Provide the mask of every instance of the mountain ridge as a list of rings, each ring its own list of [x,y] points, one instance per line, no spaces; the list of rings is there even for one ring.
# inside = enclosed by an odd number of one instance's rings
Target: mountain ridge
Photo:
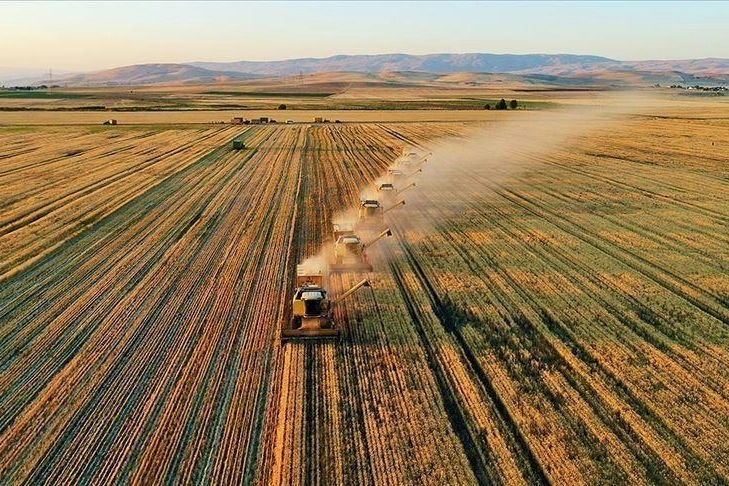
[[[283,76],[304,73],[339,71],[372,72],[395,71],[420,71],[441,74],[457,72],[484,72],[507,73],[523,70],[537,70],[546,65],[565,64],[619,62],[605,57],[586,55],[564,54],[499,54],[477,53],[451,54],[447,53],[418,55],[393,53],[370,55],[339,55],[322,58],[304,58],[276,61],[241,61],[220,63],[210,62],[191,62],[187,64],[199,67],[216,70],[223,69],[260,75],[275,76]]]
[[[367,74],[393,72],[417,72],[447,75],[458,73],[475,73],[550,76],[556,84],[562,81],[621,86],[631,85],[687,83],[709,85],[716,84],[729,85],[729,59],[716,58],[665,60],[624,61],[593,55],[563,54],[496,54],[480,53],[416,55],[393,53],[366,55],[338,55],[321,58],[303,58],[275,61],[256,61],[165,63],[151,63],[130,65],[104,70],[59,77],[55,83],[68,86],[99,85],[192,84],[237,81],[266,77],[296,76],[330,72],[351,72]],[[29,85],[47,84],[46,80],[28,81]]]

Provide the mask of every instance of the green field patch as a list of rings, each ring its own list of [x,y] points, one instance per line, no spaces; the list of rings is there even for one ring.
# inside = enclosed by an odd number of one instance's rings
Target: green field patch
[[[92,94],[73,93],[65,92],[42,90],[15,90],[13,89],[9,90],[0,90],[0,99],[75,99],[92,98]]]
[[[336,94],[333,92],[267,92],[245,91],[206,91],[201,94],[213,95],[234,96],[272,97],[293,98],[301,97],[324,98]]]

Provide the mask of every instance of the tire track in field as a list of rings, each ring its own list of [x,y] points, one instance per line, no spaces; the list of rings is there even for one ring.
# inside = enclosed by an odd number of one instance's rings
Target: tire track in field
[[[703,470],[706,477],[721,477],[701,459],[694,452],[646,403],[630,391],[622,380],[602,365],[601,360],[585,347],[569,328],[555,317],[504,270],[485,248],[475,246],[468,248],[452,245],[453,250],[460,254],[475,276],[483,274],[489,269],[496,271],[512,289],[540,315],[546,329],[531,318],[524,317],[529,326],[533,326],[538,333],[545,335],[547,330],[564,343],[571,352],[594,371],[596,364],[603,382],[609,385],[609,389],[633,410],[638,411],[645,421],[651,424],[672,443],[680,445],[681,453],[695,465],[694,470]],[[608,427],[621,437],[650,474],[652,480],[674,482],[680,480],[663,463],[657,451],[646,452],[638,445],[642,443],[637,431],[623,421],[614,421],[614,409],[603,399],[584,374],[564,359],[561,364],[566,367],[565,378],[585,400]],[[611,303],[600,298],[598,294],[592,294],[592,298],[629,329],[646,338],[645,333],[635,328],[635,324]],[[573,267],[583,276],[593,275],[589,268],[582,267],[567,254],[550,249],[555,254],[559,253],[559,261],[568,268]],[[510,220],[508,226],[498,223],[499,212],[492,207],[488,214],[497,216],[491,222],[507,234],[519,229],[518,224]],[[509,302],[508,298],[496,287],[489,285],[490,289],[500,301]],[[560,352],[548,341],[550,353],[562,359]],[[605,283],[591,276],[590,281],[604,287]],[[547,261],[553,260],[544,252],[539,255]],[[579,288],[584,288],[584,283],[573,280]],[[472,208],[483,210],[480,205]],[[507,242],[499,241],[502,247]],[[647,339],[650,344],[656,339]],[[474,259],[473,255],[478,255],[480,259]],[[580,308],[585,306],[581,300]],[[482,266],[477,261],[485,262]],[[510,305],[516,307],[513,301]]]
[[[696,455],[694,453],[686,444],[681,437],[671,432],[671,434],[675,440],[682,444],[681,447],[692,464],[693,471],[702,470],[706,472],[706,477],[715,479],[719,477],[717,472],[700,465],[702,464],[706,465],[706,463]],[[500,193],[499,190],[505,190],[505,185],[493,183],[486,184],[486,186],[492,185],[498,189],[495,189],[496,193]],[[473,211],[484,211],[483,208],[474,204],[470,209]],[[435,219],[439,221],[448,219],[446,215],[439,217]],[[633,403],[637,410],[645,409],[644,407],[640,407],[638,403]],[[472,255],[470,253],[463,255],[467,262]],[[518,284],[512,281],[512,286],[515,288],[519,288]],[[472,269],[473,274],[477,274],[479,270]],[[512,228],[506,232],[508,233],[514,229]],[[514,203],[511,199],[508,201]],[[547,221],[551,221],[548,217]],[[475,246],[473,250],[477,250]]]
[[[461,346],[462,348],[466,348],[470,353],[470,348],[468,344],[464,341],[462,337],[461,338]],[[469,262],[473,255],[469,254],[467,255],[463,255],[464,259],[464,261]],[[644,464],[646,464],[650,467],[655,467],[652,465],[656,462],[654,460],[652,463],[650,459],[647,460],[649,461]],[[470,360],[472,363],[475,362],[475,366],[478,366],[478,363],[475,357],[472,356],[472,360]],[[442,310],[438,313],[443,316],[443,308],[442,303],[441,306],[436,306]],[[472,269],[473,274],[479,274],[481,270],[477,271],[476,269]],[[580,391],[580,388],[576,388],[583,394],[584,397],[585,391],[583,387]],[[596,410],[598,412],[598,416],[604,416],[604,410],[601,412],[603,412],[601,415],[600,411]],[[444,218],[438,218],[439,221],[444,219],[447,220],[448,218],[446,217]],[[513,421],[512,424],[514,424],[514,428],[518,430],[518,428]],[[456,250],[460,253],[461,248],[456,248]],[[525,444],[525,438],[524,440],[522,436],[522,443]],[[434,289],[429,293],[435,294],[435,293]],[[637,449],[633,448],[633,452],[635,453]],[[411,256],[411,259],[415,260],[415,257]],[[492,388],[492,394],[495,394],[495,390],[494,392]],[[534,458],[533,454],[531,458]],[[637,457],[641,457],[640,455]],[[425,277],[422,278],[425,279]],[[474,366],[473,363],[472,366]]]
[[[423,270],[409,245],[401,239],[400,245],[404,250],[408,266],[412,268],[422,289],[430,302],[434,312],[444,330],[453,337],[460,354],[478,379],[486,394],[484,398],[488,399],[498,414],[498,422],[504,434],[512,438],[523,469],[521,473],[532,484],[546,484],[550,483],[540,463],[529,446],[518,425],[509,412],[507,407],[493,387],[491,381],[483,370],[459,331],[452,323],[449,313]],[[410,304],[410,296],[402,282],[401,271],[391,262],[391,272],[395,277],[411,317],[417,328],[423,347],[428,355],[428,361],[438,381],[440,391],[449,413],[453,428],[458,433],[473,469],[480,481],[491,482],[498,480],[493,477],[486,479],[487,466],[485,461],[489,457],[479,457],[478,452],[481,448],[476,444],[480,441],[467,426],[466,417],[453,393],[449,388],[447,375],[431,351],[432,347],[423,329],[418,325],[419,319],[417,312]],[[398,229],[398,233],[402,235],[402,228],[397,223],[392,226]]]
[[[24,212],[5,220],[0,220],[0,236],[10,233],[70,204],[75,203],[79,198],[104,189],[118,181],[123,180],[147,168],[152,167],[170,157],[184,152],[201,141],[199,139],[190,141],[169,151],[160,154],[98,180],[86,184],[59,195],[38,205],[24,208]],[[38,192],[52,189],[54,185],[47,185],[32,192],[27,192],[20,195],[23,199],[28,199]],[[219,138],[220,134],[216,132],[211,132],[201,142]],[[60,181],[54,184],[59,185],[64,181]]]
[[[185,175],[191,175],[198,169],[204,167],[207,163],[209,167],[218,171],[226,169],[223,165],[220,169],[215,168],[216,160],[206,160],[201,167],[198,163],[197,167],[190,168],[187,172],[187,174],[182,174],[176,178],[178,182],[182,182],[186,179]],[[193,216],[193,223],[188,223],[190,222],[184,220],[180,223],[178,223],[179,227],[183,227],[182,234],[184,234],[189,230],[196,226],[193,224],[195,219],[200,217],[200,211],[197,209],[193,209],[193,211],[188,214]],[[170,196],[170,192],[165,190],[165,187],[167,187],[171,184],[169,183],[159,188],[155,192],[158,197],[159,197],[158,201],[164,201]],[[208,219],[206,224],[203,226],[197,226],[197,229],[194,231],[201,231],[206,232],[213,228],[209,224],[216,224],[217,219],[213,218],[214,219]],[[131,210],[130,206],[140,207],[140,209],[144,209],[146,204],[143,200],[141,201],[137,200],[137,201],[130,203],[124,210]],[[174,242],[179,240],[179,236],[173,235],[172,240],[163,240],[159,243],[163,245],[167,245],[174,244]],[[115,214],[109,217],[110,223],[116,219],[121,218],[126,221],[127,214]],[[213,184],[207,189],[209,194],[213,197],[215,197],[215,192],[216,188],[221,186]],[[221,181],[222,184],[226,184],[230,179],[230,173],[226,178],[225,175]],[[95,411],[96,407],[92,401],[92,405],[87,408],[88,411]],[[197,186],[192,186],[195,190],[195,187],[204,187],[210,184],[204,181],[201,185]],[[53,468],[53,463],[46,463],[45,468]],[[63,444],[59,443],[56,447],[62,449],[56,449],[59,451],[64,448]],[[278,180],[273,178],[273,183],[278,184]],[[154,259],[156,261],[160,259],[159,256],[155,256]],[[153,319],[156,314],[152,314],[149,316]],[[135,346],[130,346],[132,347],[127,349],[135,349]],[[145,326],[137,329],[144,329],[147,327]],[[76,347],[82,344],[77,342]],[[255,452],[255,447],[250,450]],[[37,265],[36,268],[43,266],[41,265]],[[79,240],[83,240],[85,238],[79,238]],[[117,226],[111,225],[113,227],[118,228]],[[117,230],[120,232],[123,230],[119,229]],[[104,389],[103,385],[100,390]],[[102,393],[107,394],[107,392],[105,391]],[[88,236],[88,240],[92,236]],[[144,363],[144,359],[140,362]],[[71,244],[67,246],[74,246]],[[173,193],[176,191],[172,191]],[[130,396],[134,396],[133,394]]]
[[[571,221],[551,210],[537,205],[524,196],[508,188],[502,186],[496,192],[507,200],[526,211],[540,218],[546,219],[566,233],[589,245],[624,264],[682,298],[723,323],[729,326],[729,314],[725,311],[724,303],[719,301],[716,297],[679,275],[627,249],[612,246],[595,236],[586,228],[577,222]]]
[[[694,203],[680,200],[678,198],[659,193],[650,189],[626,182],[585,169],[581,169],[549,159],[541,158],[537,160],[545,165],[558,167],[566,171],[596,180],[598,180],[610,186],[626,189],[633,193],[637,193],[649,198],[663,202],[718,220],[725,224],[729,224],[729,215]],[[660,184],[665,187],[682,192],[687,191],[686,187],[674,185],[660,180]],[[639,179],[648,182],[656,183],[656,179],[650,179],[645,176],[639,174],[631,173],[631,177]],[[726,187],[726,183],[721,186]],[[631,162],[638,163],[636,160]]]

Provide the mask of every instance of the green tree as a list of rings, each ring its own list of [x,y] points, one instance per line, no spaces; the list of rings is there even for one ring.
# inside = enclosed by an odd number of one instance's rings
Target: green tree
[[[513,99],[512,98],[509,105],[512,110],[517,108],[518,105],[517,100]]]
[[[496,105],[496,109],[499,110],[506,110],[507,108],[507,102],[502,98]]]
[[[483,107],[487,110],[491,110],[491,105],[489,104],[487,104]]]
[[[278,107],[279,110],[286,110],[287,108],[286,104],[280,104]]]

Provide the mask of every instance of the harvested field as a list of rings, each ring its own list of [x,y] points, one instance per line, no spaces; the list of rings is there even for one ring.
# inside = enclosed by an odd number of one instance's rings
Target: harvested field
[[[60,126],[98,124],[111,117],[117,119],[120,125],[138,124],[157,125],[201,124],[229,122],[232,117],[244,116],[250,119],[265,116],[280,122],[290,119],[297,123],[311,123],[315,117],[325,117],[331,122],[338,120],[344,123],[408,122],[439,121],[485,121],[509,117],[512,113],[481,110],[459,111],[437,110],[291,110],[284,111],[272,110],[247,110],[242,109],[226,111],[203,110],[189,111],[167,111],[101,112],[87,111],[70,112],[56,111],[14,111],[0,112],[0,125],[56,125]]]
[[[720,484],[729,481],[729,284],[729,113],[720,103],[688,118],[684,106],[632,114],[592,126],[552,122],[550,130],[532,113],[504,130],[500,119],[376,120],[366,123],[232,126],[1,127],[0,177],[0,483],[429,484]],[[371,289],[361,289],[334,311],[344,339],[337,343],[278,343],[278,329],[290,303],[295,264],[319,253],[338,214],[356,207],[363,189],[382,176],[405,144],[433,154],[404,197],[408,203],[385,216],[395,235],[372,248]],[[328,289],[336,296],[361,279],[360,273],[331,274]],[[233,151],[229,141],[242,135],[248,149]]]

